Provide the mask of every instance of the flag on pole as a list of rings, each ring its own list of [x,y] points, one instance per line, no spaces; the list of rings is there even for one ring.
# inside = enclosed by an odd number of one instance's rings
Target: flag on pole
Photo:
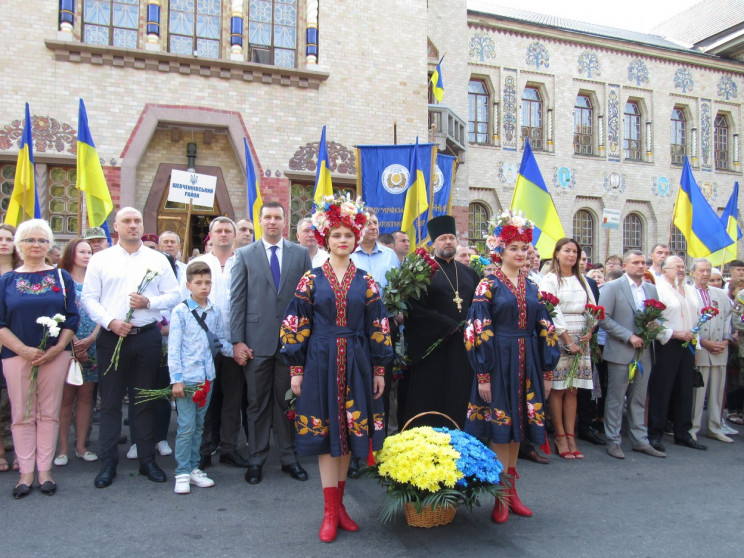
[[[737,242],[742,237],[742,233],[738,225],[738,201],[739,185],[736,181],[733,191],[723,212],[720,218],[721,223],[726,230],[729,237],[733,242],[729,246],[717,251],[706,257],[714,266],[721,266],[737,258]]]
[[[689,162],[686,156],[680,183],[680,187],[674,208],[674,224],[684,236],[687,242],[687,252],[692,258],[705,257],[730,245],[733,241],[722,224],[717,215],[705,198],[697,184],[692,174]]]
[[[84,192],[89,226],[103,228],[110,245],[111,239],[106,220],[114,207],[96,148],[89,129],[87,114],[84,102],[82,97],[79,102],[78,134],[77,149],[77,179],[76,186],[80,191]]]
[[[25,103],[25,123],[18,155],[14,184],[5,218],[5,223],[17,227],[21,222],[34,218],[42,218],[35,184],[34,165],[32,131],[29,104]]]
[[[441,65],[444,55],[437,65],[435,70],[432,75],[430,79],[432,86],[432,92],[437,101],[441,103],[443,99],[444,89],[443,78],[442,74]]]
[[[323,198],[327,196],[333,196],[333,192],[328,153],[326,143],[326,126],[323,126],[321,138],[318,153],[318,160],[316,172],[315,190],[314,197],[314,202],[319,205],[323,203]]]
[[[423,214],[425,214],[428,208],[428,192],[423,172],[421,168],[418,146],[418,136],[414,148],[411,153],[410,161],[408,166],[409,174],[409,187],[406,194],[405,202],[402,219],[401,230],[406,232],[410,238],[416,242],[411,242],[409,252],[413,252],[417,246],[421,242],[420,227],[416,227],[416,220]]]
[[[553,253],[557,240],[566,236],[553,201],[547,189],[528,140],[526,138],[524,151],[511,204],[511,211],[522,211],[527,218],[534,222],[533,237],[533,244],[544,258],[550,257]]]
[[[259,240],[262,236],[262,231],[260,223],[260,210],[263,204],[258,179],[248,145],[247,139],[244,138],[247,184],[247,212],[253,222],[254,228],[254,240]]]

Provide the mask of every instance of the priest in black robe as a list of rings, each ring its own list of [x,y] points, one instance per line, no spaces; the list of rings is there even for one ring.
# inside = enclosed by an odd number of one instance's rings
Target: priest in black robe
[[[436,411],[448,415],[462,428],[465,422],[468,402],[473,382],[473,372],[468,362],[463,335],[464,324],[480,277],[467,266],[454,260],[457,244],[455,218],[444,215],[430,220],[427,225],[429,234],[433,241],[434,257],[439,265],[426,292],[420,297],[409,301],[409,311],[405,323],[408,356],[411,361],[408,379],[408,390],[404,415],[407,420],[425,411]],[[427,415],[415,420],[410,426],[453,426],[451,422],[436,415]],[[440,339],[439,345],[426,356],[427,351]]]

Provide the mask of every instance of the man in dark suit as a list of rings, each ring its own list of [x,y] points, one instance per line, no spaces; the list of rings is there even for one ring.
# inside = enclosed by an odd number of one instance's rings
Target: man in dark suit
[[[283,470],[298,480],[307,480],[307,474],[297,461],[292,434],[293,423],[284,416],[287,406],[285,395],[290,386],[290,371],[279,353],[280,346],[279,337],[281,323],[288,304],[303,274],[312,267],[307,249],[282,238],[287,218],[283,206],[277,202],[265,202],[260,211],[260,224],[263,231],[262,239],[238,249],[232,273],[231,300],[231,337],[236,361],[244,365],[248,397],[248,429],[250,450],[249,465],[245,478],[249,484],[258,484],[262,478],[262,467],[269,455],[269,442],[272,429],[279,452]]]

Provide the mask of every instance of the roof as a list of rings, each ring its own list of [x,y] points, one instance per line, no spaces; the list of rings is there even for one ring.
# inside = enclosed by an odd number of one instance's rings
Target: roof
[[[703,0],[654,28],[653,32],[686,45],[694,45],[724,31],[741,24],[744,20],[744,0]]]

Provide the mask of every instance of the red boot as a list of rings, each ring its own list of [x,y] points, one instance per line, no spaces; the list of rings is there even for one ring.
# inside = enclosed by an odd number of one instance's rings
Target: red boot
[[[509,516],[509,502],[510,492],[506,487],[502,493],[501,498],[497,497],[495,501],[495,505],[492,514],[492,521],[499,524],[506,522]],[[500,483],[503,487],[504,483]]]
[[[359,530],[358,526],[349,516],[343,504],[343,499],[346,481],[340,481],[338,484],[338,525],[341,529],[346,531],[355,532]]]
[[[338,504],[339,498],[338,493],[339,489],[336,487],[323,488],[323,492],[325,501],[324,516],[320,530],[319,537],[322,542],[333,542],[336,538],[339,521],[338,518]]]
[[[531,517],[534,513],[522,503],[516,491],[516,481],[519,477],[515,468],[508,468],[508,474],[512,476],[512,485],[509,491],[509,507],[514,514],[525,517]]]

